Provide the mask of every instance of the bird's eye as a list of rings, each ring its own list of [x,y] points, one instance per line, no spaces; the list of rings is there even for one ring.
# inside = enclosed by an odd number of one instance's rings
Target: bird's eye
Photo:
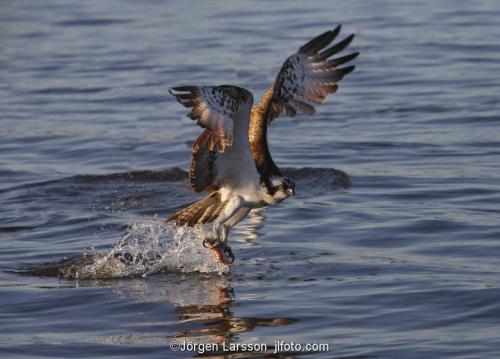
[[[284,178],[283,183],[285,187],[285,188],[289,189],[287,188],[295,188],[295,184],[292,180],[288,178]]]

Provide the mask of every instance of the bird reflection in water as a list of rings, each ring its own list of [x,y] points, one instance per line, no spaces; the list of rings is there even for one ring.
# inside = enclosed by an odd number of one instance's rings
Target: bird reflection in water
[[[277,326],[288,325],[296,321],[295,319],[283,317],[273,318],[245,317],[241,317],[235,316],[231,310],[231,306],[235,300],[234,292],[231,287],[218,286],[212,289],[216,298],[216,302],[199,305],[185,305],[176,307],[182,322],[197,322],[203,324],[202,328],[187,329],[182,331],[175,336],[178,339],[195,342],[205,342],[226,343],[230,342],[235,334],[245,332],[251,332],[258,326]]]
[[[253,331],[258,327],[280,326],[292,324],[296,319],[282,317],[272,318],[244,317],[236,316],[233,312],[232,307],[237,304],[237,297],[230,285],[231,278],[226,276],[195,274],[184,275],[180,274],[165,274],[152,277],[145,280],[134,280],[106,282],[119,296],[138,302],[156,303],[162,305],[166,302],[173,304],[179,321],[174,327],[177,333],[151,333],[144,334],[138,333],[128,336],[127,344],[131,344],[132,337],[140,341],[136,344],[157,343],[161,342],[167,346],[173,341],[201,344],[211,343],[224,344],[228,349],[230,343],[237,342],[236,334]],[[191,351],[190,355],[214,358],[238,358],[244,353],[226,352],[196,353]],[[289,355],[273,354],[273,343],[267,343],[267,353],[259,352],[245,353],[245,358],[252,358],[259,355],[266,355],[266,358],[293,358]],[[158,321],[150,323],[140,323],[139,328],[154,324],[158,329]],[[116,342],[107,338],[106,343]],[[166,317],[166,322],[172,322]]]

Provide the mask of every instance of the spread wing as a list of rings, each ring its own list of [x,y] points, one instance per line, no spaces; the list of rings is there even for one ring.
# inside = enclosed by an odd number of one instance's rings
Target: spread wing
[[[234,125],[233,118],[240,104],[240,92],[238,88],[230,86],[184,86],[171,88],[169,92],[176,97],[177,101],[188,108],[193,108],[187,116],[193,120],[197,120],[198,125],[211,131],[215,136],[210,144],[210,150],[216,148],[222,153],[226,146],[231,146],[233,141],[233,133]]]
[[[193,144],[192,160],[189,175],[190,185],[195,192],[201,192],[205,190],[211,192],[217,188],[217,173],[216,162],[217,156],[224,152],[226,148],[233,146],[233,132],[235,128],[235,117],[241,105],[246,101],[249,94],[246,90],[233,86],[185,86],[172,88],[168,91],[176,97],[177,101],[186,107],[193,109],[187,116],[206,129]]]
[[[354,65],[339,67],[357,57],[359,53],[355,52],[341,57],[330,58],[346,48],[354,38],[354,34],[350,35],[343,40],[330,47],[327,47],[339,34],[341,28],[339,24],[334,30],[328,31],[316,37],[301,47],[298,52],[288,58],[282,66],[272,86],[268,89],[259,103],[254,110],[266,117],[268,123],[280,116],[285,114],[291,117],[295,116],[298,112],[304,112],[310,115],[315,113],[315,105],[323,103],[328,95],[335,93],[338,88],[338,84],[344,76],[354,70]]]

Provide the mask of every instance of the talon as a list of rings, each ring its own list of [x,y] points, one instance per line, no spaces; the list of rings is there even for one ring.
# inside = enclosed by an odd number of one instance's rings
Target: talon
[[[235,257],[233,253],[231,248],[227,245],[225,245],[223,249],[224,253],[228,258],[229,265],[230,264],[231,264],[235,261]]]
[[[230,264],[234,263],[235,259],[235,257],[232,253],[232,251],[228,256],[228,258],[226,260],[226,264]]]
[[[214,238],[207,238],[203,240],[203,247],[207,248],[208,249],[212,249],[216,246],[217,242],[218,241]]]

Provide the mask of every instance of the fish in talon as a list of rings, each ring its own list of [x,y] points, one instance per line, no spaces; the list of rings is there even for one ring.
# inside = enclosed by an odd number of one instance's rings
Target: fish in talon
[[[212,249],[217,260],[220,264],[228,265],[232,264],[235,260],[235,258],[229,246],[221,244],[220,244],[210,248]]]

